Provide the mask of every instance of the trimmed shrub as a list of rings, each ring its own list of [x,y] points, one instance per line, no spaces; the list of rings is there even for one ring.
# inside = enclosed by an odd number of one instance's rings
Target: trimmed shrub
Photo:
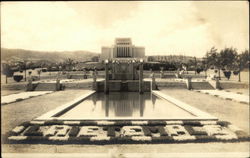
[[[174,141],[173,137],[167,136],[161,136],[159,137],[152,137],[152,142],[155,143],[169,143],[174,142]]]
[[[61,120],[47,120],[49,121],[45,121],[44,124],[45,125],[62,125],[65,123]]]
[[[187,125],[198,126],[202,126],[202,124],[198,121],[188,121],[184,120],[183,123],[183,125]]]
[[[73,137],[77,136],[78,132],[79,134],[80,128],[77,126],[73,126],[69,133],[70,138],[71,137]]]
[[[108,127],[107,130],[107,135],[111,137],[115,137],[115,128],[117,127],[112,126],[110,127]]]
[[[168,134],[165,130],[163,126],[159,126],[157,127],[159,132],[161,136],[168,136]]]
[[[132,125],[132,122],[130,121],[116,121],[114,125],[121,125],[125,126]]]
[[[25,131],[24,135],[27,136],[43,136],[42,132],[40,130],[39,132],[39,127],[41,126],[35,125],[34,126],[30,126],[28,130],[26,131]]]
[[[239,71],[233,71],[234,76],[235,75],[238,75],[239,73]]]
[[[13,78],[16,82],[20,82],[23,78],[23,75],[14,75]]]
[[[218,125],[226,127],[231,124],[230,122],[226,121],[217,121],[217,123]]]
[[[31,125],[29,121],[26,121],[22,123],[18,126],[24,126],[26,128]]]
[[[158,120],[154,121],[156,120],[150,121],[152,120],[148,121],[148,125],[166,125],[166,121],[156,121]]]
[[[197,135],[199,136],[195,136],[197,142],[206,142],[217,141],[217,138],[214,136],[207,136]]]
[[[151,132],[149,126],[141,126],[143,130],[145,136],[151,136]]]
[[[80,125],[97,125],[97,122],[95,121],[80,121]]]
[[[198,131],[194,130],[192,126],[187,125],[183,127],[188,131],[188,133],[191,135],[206,135],[208,134],[204,131]]]
[[[150,130],[152,133],[157,133],[158,132],[158,128],[162,126],[155,126],[157,127],[153,126],[147,126]]]
[[[229,80],[231,76],[231,71],[225,71],[223,72],[225,77]]]

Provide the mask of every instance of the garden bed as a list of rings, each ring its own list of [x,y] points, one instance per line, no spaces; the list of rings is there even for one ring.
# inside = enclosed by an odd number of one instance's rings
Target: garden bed
[[[60,121],[54,120],[52,121],[36,121],[24,122],[12,130],[7,135],[8,138],[7,143],[28,144],[145,144],[143,143],[150,144],[159,143],[163,144],[172,143],[188,143],[225,142],[229,142],[250,141],[250,136],[237,127],[226,121],[166,121],[162,120],[156,121]]]

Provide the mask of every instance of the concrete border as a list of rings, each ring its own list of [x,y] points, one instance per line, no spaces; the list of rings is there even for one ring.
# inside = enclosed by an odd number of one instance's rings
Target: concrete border
[[[201,90],[193,90],[193,91],[205,94],[219,98],[226,100],[237,102],[242,104],[246,104],[249,105],[249,102],[242,101],[236,100],[232,98],[224,97],[216,94],[212,94],[208,92],[205,92]],[[233,92],[226,90],[220,90],[222,91],[234,93],[235,92]],[[237,93],[234,94],[238,94],[239,95],[238,91]],[[239,94],[241,95],[243,94]]]
[[[90,91],[81,96],[76,99],[61,106],[51,111],[50,111],[35,119],[37,121],[55,120],[62,121],[75,121],[88,120],[93,121],[91,120],[98,121],[107,120],[111,121],[126,120],[131,120],[136,121],[136,120],[140,121],[145,120],[154,120],[169,121],[188,120],[192,121],[203,120],[218,120],[218,118],[211,115],[207,113],[201,111],[189,105],[171,97],[166,95],[159,91],[152,91],[152,95],[153,94],[166,100],[174,104],[187,112],[195,116],[193,117],[184,117],[156,118],[140,118],[142,117],[134,118],[136,117],[130,118],[126,117],[122,118],[82,118],[84,117],[78,118],[64,118],[56,117],[59,115],[63,113],[71,108],[75,106],[89,96],[95,93],[95,91]]]
[[[21,101],[32,98],[45,95],[48,94],[50,94],[56,91],[24,91],[24,92],[20,92],[8,95],[2,96],[1,97],[2,100],[1,99],[1,105],[4,105],[13,103]],[[25,92],[29,92],[29,93],[36,92],[45,92],[43,94],[33,95],[32,95],[25,97],[20,98],[16,98],[16,100],[14,100],[7,102],[9,101],[5,102],[7,101],[2,101],[3,100],[3,97],[7,97],[11,95],[20,94]]]
[[[76,99],[61,106],[56,108],[56,109],[50,111],[35,119],[36,120],[47,120],[47,119],[59,114],[62,112],[63,112],[74,106],[86,98],[94,93],[95,93],[95,91],[89,90],[90,91],[86,93],[77,98]]]
[[[158,96],[171,102],[182,109],[198,117],[196,118],[199,119],[205,119],[214,120],[218,120],[218,118],[207,113],[202,111],[187,104],[178,100],[163,93],[159,91],[152,91],[152,93]]]

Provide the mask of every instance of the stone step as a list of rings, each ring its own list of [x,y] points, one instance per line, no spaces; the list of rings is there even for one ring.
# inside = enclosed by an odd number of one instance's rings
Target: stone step
[[[193,82],[191,83],[192,85],[192,89],[199,90],[210,90],[214,89],[212,85],[211,86],[209,82]]]
[[[34,88],[35,86],[34,91],[56,91],[56,83],[39,83],[34,86]]]

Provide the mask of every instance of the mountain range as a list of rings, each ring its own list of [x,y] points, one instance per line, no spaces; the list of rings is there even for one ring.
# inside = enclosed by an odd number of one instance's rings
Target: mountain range
[[[91,58],[95,56],[99,56],[99,54],[94,52],[86,51],[78,50],[80,51],[50,51],[52,52],[44,51],[35,51],[31,50],[17,49],[1,48],[1,60],[4,61],[5,61],[16,58],[21,59],[23,59],[33,61],[45,60],[53,62],[61,62],[68,58],[70,58],[76,61],[82,61],[80,62],[87,61],[91,61]]]

